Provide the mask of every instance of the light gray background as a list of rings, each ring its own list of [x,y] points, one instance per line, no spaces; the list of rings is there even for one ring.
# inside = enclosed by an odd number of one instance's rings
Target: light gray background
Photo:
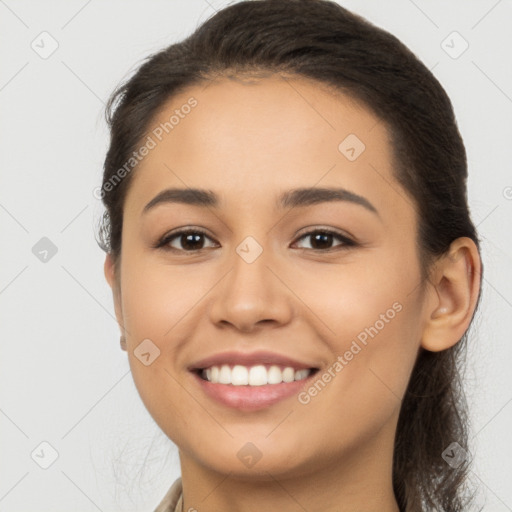
[[[110,290],[103,276],[104,257],[93,236],[102,207],[91,191],[100,184],[101,168],[109,137],[101,113],[110,91],[150,53],[185,37],[227,1],[26,1],[0,0],[0,146],[0,209],[2,244],[0,255],[1,366],[0,407],[0,511],[151,511],[180,472],[176,449],[158,429],[141,402],[129,371],[126,353],[121,351]],[[512,71],[510,63],[512,50],[512,1],[339,0],[344,5],[398,36],[433,70],[453,101],[469,160],[469,198],[472,214],[483,241],[484,276],[483,299],[470,339],[467,384],[474,425],[470,450],[475,459],[473,481],[480,487],[479,502],[490,512],[512,511],[512,438],[512,371],[512,319],[511,223],[512,213]],[[50,238],[58,252],[44,263],[31,250],[42,237]],[[32,42],[50,48],[48,39],[41,43],[42,31],[47,31],[58,43],[58,49],[45,60],[31,48]],[[46,470],[36,463],[50,462],[51,450],[39,445],[46,440],[58,453],[58,459]],[[453,58],[464,42],[449,34],[456,30],[470,46],[459,58]]]

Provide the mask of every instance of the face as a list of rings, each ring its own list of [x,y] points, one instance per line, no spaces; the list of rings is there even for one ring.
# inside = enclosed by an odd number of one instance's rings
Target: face
[[[252,476],[305,474],[331,466],[344,457],[370,461],[376,449],[390,457],[402,398],[420,346],[423,311],[413,201],[394,179],[392,152],[386,128],[369,110],[348,97],[306,79],[270,77],[251,83],[226,79],[190,88],[169,100],[147,130],[154,144],[137,166],[125,201],[121,255],[116,293],[116,313],[126,332],[128,356],[135,383],[145,405],[162,430],[179,446],[181,459],[218,472]],[[175,113],[172,129],[157,131]],[[191,193],[190,189],[201,189],[212,196]],[[169,188],[178,192],[160,195]]]

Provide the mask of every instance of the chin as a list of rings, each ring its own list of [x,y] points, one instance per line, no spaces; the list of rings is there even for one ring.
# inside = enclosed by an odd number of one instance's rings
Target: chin
[[[298,449],[296,443],[288,448],[282,445],[274,445],[274,443],[264,443],[264,438],[260,443],[248,441],[242,442],[234,440],[223,446],[218,445],[210,451],[206,457],[204,452],[196,455],[196,462],[212,471],[223,474],[229,474],[231,478],[243,480],[268,481],[273,478],[287,478],[309,473],[314,469],[310,461],[306,460],[304,451]]]

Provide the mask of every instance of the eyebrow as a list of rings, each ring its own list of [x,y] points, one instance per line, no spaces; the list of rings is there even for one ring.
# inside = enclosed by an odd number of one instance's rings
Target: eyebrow
[[[276,204],[276,208],[280,210],[292,208],[303,207],[326,202],[343,201],[359,205],[379,216],[377,209],[365,198],[361,196],[342,188],[324,188],[312,187],[310,188],[299,188],[290,190],[285,192],[278,197]],[[153,198],[144,208],[142,214],[144,214],[155,207],[160,204],[177,203],[209,208],[220,208],[220,202],[219,196],[210,190],[191,188],[169,188],[162,191]]]

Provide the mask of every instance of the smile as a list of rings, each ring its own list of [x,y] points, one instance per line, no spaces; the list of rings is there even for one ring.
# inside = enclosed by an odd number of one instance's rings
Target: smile
[[[274,365],[268,366],[262,365],[249,366],[237,365],[231,366],[226,364],[221,366],[214,365],[209,368],[203,369],[200,374],[203,379],[215,384],[223,384],[235,386],[253,386],[274,385],[304,380],[315,370],[313,369],[295,369],[289,366],[285,367]]]

